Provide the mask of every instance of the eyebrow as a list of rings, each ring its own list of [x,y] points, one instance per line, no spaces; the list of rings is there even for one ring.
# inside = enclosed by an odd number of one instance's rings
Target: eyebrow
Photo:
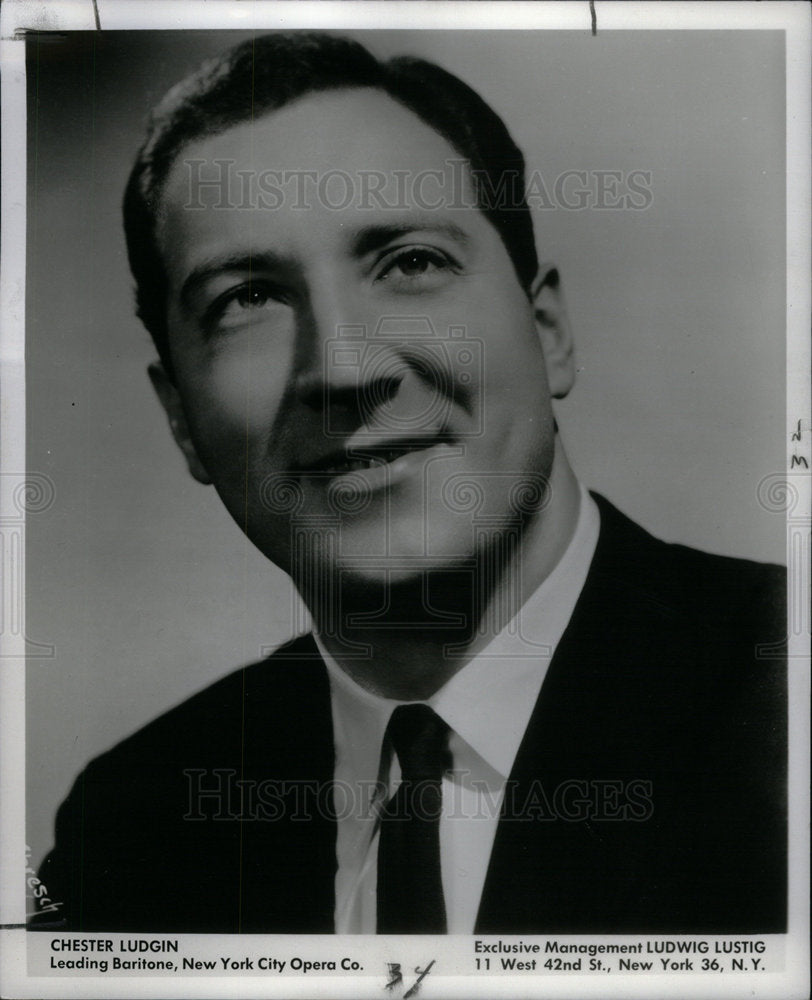
[[[468,234],[455,223],[427,221],[423,219],[412,219],[400,223],[371,225],[361,229],[352,242],[352,251],[358,258],[379,249],[396,239],[417,232],[428,232],[442,235],[465,247],[470,241]]]
[[[214,256],[202,261],[194,267],[182,283],[179,299],[184,307],[189,310],[194,293],[209,280],[227,272],[245,272],[277,270],[291,267],[291,258],[271,251],[249,253],[240,251]],[[413,219],[398,223],[369,225],[360,229],[350,244],[351,255],[359,258],[380,249],[397,239],[418,232],[424,232],[442,235],[463,247],[470,243],[470,238],[464,230],[452,222],[438,222]]]

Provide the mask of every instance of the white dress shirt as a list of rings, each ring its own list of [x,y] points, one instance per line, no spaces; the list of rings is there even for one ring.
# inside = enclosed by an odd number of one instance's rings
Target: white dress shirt
[[[449,933],[468,934],[473,932],[507,780],[556,647],[568,623],[587,576],[597,542],[600,512],[583,486],[574,536],[557,565],[506,627],[426,702],[449,725],[453,768],[443,777],[440,828],[441,869]],[[352,681],[314,636],[328,668],[336,755],[334,800],[337,816],[336,933],[375,933],[379,811],[401,779],[396,756],[387,754],[382,742],[392,712],[401,702],[376,696]]]

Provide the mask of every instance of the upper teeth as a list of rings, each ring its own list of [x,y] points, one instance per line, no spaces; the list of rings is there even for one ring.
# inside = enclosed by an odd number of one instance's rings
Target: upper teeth
[[[374,462],[370,459],[362,459],[358,458],[352,459],[348,458],[337,462],[328,466],[326,471],[331,473],[353,471],[357,471],[371,467]]]
[[[326,471],[335,473],[346,472],[358,472],[364,469],[369,469],[377,465],[385,465],[389,462],[392,462],[411,451],[418,450],[418,446],[413,443],[387,448],[375,448],[375,454],[364,457],[350,457],[339,459],[326,467]]]
[[[347,457],[329,465],[326,471],[333,473],[364,470],[379,465],[389,463],[404,453],[406,449],[398,448],[392,448],[381,451],[376,455],[368,457]]]

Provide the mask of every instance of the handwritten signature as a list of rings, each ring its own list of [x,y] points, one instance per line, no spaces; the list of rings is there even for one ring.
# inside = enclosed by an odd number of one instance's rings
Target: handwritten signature
[[[55,912],[64,905],[61,901],[53,902],[50,898],[46,887],[37,876],[35,871],[30,864],[30,858],[31,848],[26,845],[26,866],[25,871],[27,888],[31,891],[26,895],[35,899],[35,913]],[[34,915],[27,912],[26,917]]]

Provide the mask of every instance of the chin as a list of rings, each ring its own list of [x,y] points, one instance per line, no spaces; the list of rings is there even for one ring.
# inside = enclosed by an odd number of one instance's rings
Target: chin
[[[341,567],[362,564],[367,561],[384,566],[390,573],[398,575],[415,573],[426,568],[441,568],[452,563],[465,562],[474,558],[474,536],[470,517],[449,515],[447,511],[427,517],[421,510],[408,513],[398,512],[389,518],[359,523],[344,522],[340,530],[340,546],[338,558]]]
[[[340,575],[340,589],[342,594],[350,595],[377,594],[391,587],[406,587],[419,584],[425,572],[422,568],[406,565],[402,561],[392,560],[391,564],[377,563],[373,566],[348,560],[341,560],[337,568]]]

